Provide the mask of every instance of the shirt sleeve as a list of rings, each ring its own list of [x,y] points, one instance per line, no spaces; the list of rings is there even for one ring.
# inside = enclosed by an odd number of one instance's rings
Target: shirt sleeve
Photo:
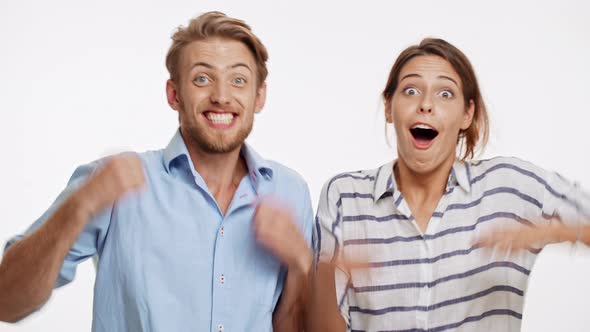
[[[319,262],[331,262],[340,258],[342,243],[343,243],[340,202],[338,193],[332,184],[332,180],[324,185],[321,193],[315,222],[314,233],[314,243],[315,261],[316,267]],[[348,296],[350,278],[345,272],[338,268],[335,268],[335,282],[336,298],[341,314],[345,321],[348,328],[350,328],[349,301]]]
[[[545,186],[543,204],[543,216],[547,218],[555,217],[563,223],[571,226],[589,224],[590,222],[590,195],[577,184],[566,179],[556,173],[549,173]]]
[[[112,208],[108,208],[91,218],[75,243],[66,256],[65,260],[59,274],[55,288],[60,287],[72,281],[75,276],[77,265],[87,259],[100,253],[105,239],[109,223]],[[18,235],[9,240],[6,244],[4,250],[5,251],[12,245],[18,241],[30,235],[48,220],[70,195],[77,191],[90,175],[96,170],[99,165],[99,160],[92,163],[78,167],[73,174],[67,185],[47,211],[28,228],[24,234]]]

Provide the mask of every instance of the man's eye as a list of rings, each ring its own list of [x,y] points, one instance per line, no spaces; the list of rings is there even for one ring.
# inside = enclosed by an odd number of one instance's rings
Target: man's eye
[[[204,85],[209,83],[210,82],[209,78],[205,76],[199,75],[194,80],[194,82],[198,85]]]
[[[247,82],[246,81],[244,78],[240,77],[233,79],[233,83],[237,85],[243,85]]]

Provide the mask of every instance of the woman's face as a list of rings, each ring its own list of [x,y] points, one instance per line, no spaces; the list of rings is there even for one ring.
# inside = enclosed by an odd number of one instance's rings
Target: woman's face
[[[451,65],[443,58],[432,55],[416,56],[406,63],[400,72],[398,85],[390,101],[386,101],[386,120],[393,123],[396,132],[398,155],[407,167],[418,173],[429,173],[444,164],[452,164],[456,157],[456,146],[460,129],[466,130],[471,124],[474,111],[474,104],[472,100],[465,106],[461,79]]]

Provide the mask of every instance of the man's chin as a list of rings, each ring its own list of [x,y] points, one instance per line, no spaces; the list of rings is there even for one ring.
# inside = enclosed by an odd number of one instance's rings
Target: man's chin
[[[252,130],[241,130],[233,133],[229,132],[221,133],[217,132],[213,133],[209,132],[206,128],[185,128],[182,131],[183,134],[187,133],[190,138],[187,143],[194,146],[205,153],[214,154],[223,154],[233,152],[240,149]]]
[[[214,154],[221,154],[230,153],[240,149],[244,143],[247,136],[241,135],[238,137],[234,137],[230,139],[226,138],[213,138],[199,139],[195,140],[199,146],[201,150],[207,153]]]
[[[224,154],[233,152],[236,150],[240,149],[244,142],[245,141],[243,141],[238,143],[224,144],[203,144],[202,143],[201,148],[204,152],[212,154]]]

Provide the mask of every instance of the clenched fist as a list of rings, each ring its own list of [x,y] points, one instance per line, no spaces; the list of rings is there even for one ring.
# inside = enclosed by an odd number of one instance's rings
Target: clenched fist
[[[254,220],[255,233],[257,241],[277,257],[282,263],[288,267],[289,271],[295,271],[307,274],[311,268],[313,260],[311,251],[308,246],[301,232],[298,228],[292,215],[287,208],[274,198],[266,198],[260,202],[255,213]]]
[[[101,168],[97,170],[79,190],[77,194],[77,197],[85,210],[89,215],[93,215],[97,213],[101,210],[111,205],[122,196],[126,193],[134,191],[144,185],[145,181],[144,169],[141,161],[136,154],[126,153],[110,157]]]

